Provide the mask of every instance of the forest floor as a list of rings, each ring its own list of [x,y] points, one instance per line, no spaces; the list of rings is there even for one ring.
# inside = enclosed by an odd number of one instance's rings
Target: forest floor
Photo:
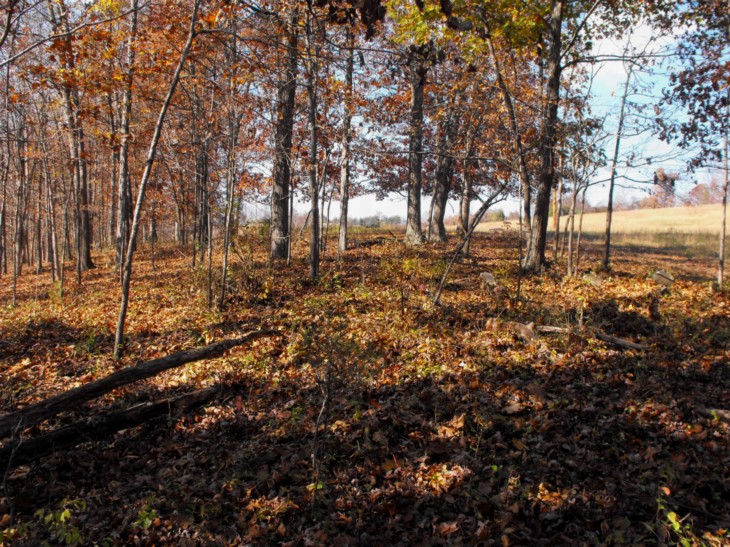
[[[80,287],[69,270],[63,299],[47,273],[25,273],[19,280],[17,307],[10,307],[11,278],[0,282],[0,415],[144,360],[264,328],[280,328],[284,337],[260,339],[218,358],[187,365],[129,386],[20,433],[14,442],[30,439],[60,426],[105,412],[219,383],[227,386],[213,402],[181,416],[169,416],[4,472],[0,503],[0,544],[315,545],[658,545],[727,545],[730,541],[730,428],[725,411],[730,410],[730,294],[713,291],[714,262],[648,250],[640,254],[617,248],[612,271],[595,277],[566,278],[561,264],[523,280],[517,301],[517,243],[513,231],[478,234],[471,257],[455,264],[438,307],[432,297],[455,243],[408,248],[390,233],[362,232],[355,237],[357,245],[337,264],[330,249],[323,262],[320,281],[310,282],[305,258],[295,258],[289,266],[267,264],[264,237],[253,232],[239,239],[229,272],[230,294],[222,311],[207,306],[207,272],[179,249],[167,245],[157,252],[154,271],[149,247],[142,248],[135,266],[125,356],[119,363],[110,357],[121,292],[108,253],[95,255],[97,268],[84,274]],[[595,338],[596,331],[649,346],[647,350],[629,349]],[[649,276],[659,268],[671,271],[677,282],[665,292]],[[585,271],[598,264],[597,247],[582,260]],[[538,333],[538,326],[565,327],[565,334]],[[479,273],[492,272],[499,286],[484,285]],[[213,272],[213,290],[218,292],[222,274]],[[306,256],[303,242],[294,256]]]

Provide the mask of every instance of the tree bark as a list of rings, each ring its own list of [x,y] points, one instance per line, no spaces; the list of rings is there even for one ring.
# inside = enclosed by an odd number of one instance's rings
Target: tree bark
[[[554,195],[553,218],[554,243],[553,250],[553,262],[557,264],[558,258],[560,235],[560,218],[562,207],[563,177],[563,171],[562,167],[563,163],[562,154],[559,160],[560,166],[560,171],[558,175],[557,187],[556,187]]]
[[[294,8],[287,13],[286,21],[282,23],[285,43],[284,69],[279,83],[276,110],[275,144],[273,174],[273,185],[271,201],[271,257],[275,259],[287,259],[291,230],[289,214],[289,203],[291,197],[291,171],[293,127],[295,104],[298,52],[297,48],[298,40],[297,28],[299,17],[298,9]]]
[[[64,101],[66,122],[70,137],[69,145],[75,184],[76,200],[77,274],[78,282],[81,283],[81,272],[85,271],[94,267],[91,256],[92,231],[88,192],[88,168],[86,156],[86,147],[85,134],[80,117],[81,110],[80,95],[78,89],[65,81],[61,86],[61,93]],[[55,27],[68,34],[71,28],[68,19],[69,10],[62,0],[58,2],[57,13],[52,3],[48,4],[49,14]],[[63,38],[67,43],[68,53],[63,56],[60,62],[62,68],[69,73],[73,73],[76,67],[71,35],[69,34]]]
[[[120,133],[121,138],[119,156],[118,187],[117,191],[119,204],[117,213],[116,232],[115,236],[116,242],[116,262],[120,267],[120,282],[122,279],[122,266],[124,259],[124,253],[129,242],[130,224],[132,212],[131,207],[131,187],[129,169],[129,154],[130,124],[133,98],[132,87],[134,78],[136,53],[135,44],[137,32],[138,8],[138,0],[133,0],[130,32],[127,43],[127,71],[125,75],[125,84],[121,110]]]
[[[341,168],[340,169],[340,215],[338,245],[338,257],[348,249],[348,212],[350,177],[350,166],[351,122],[354,110],[353,97],[354,51],[354,32],[348,24],[346,30],[347,57],[345,71],[345,92],[343,123]]]
[[[423,148],[423,130],[424,116],[423,111],[425,82],[428,69],[421,53],[418,49],[412,47],[409,57],[409,71],[411,90],[411,101],[409,139],[409,174],[407,207],[406,240],[408,244],[419,245],[424,242],[421,223],[422,156]]]
[[[562,28],[565,0],[552,0],[550,21],[549,25],[550,45],[547,68],[548,76],[546,92],[546,104],[540,144],[541,166],[539,183],[535,203],[535,213],[532,220],[532,226],[523,270],[535,272],[539,271],[545,262],[545,254],[551,190],[555,180],[555,149],[556,143],[560,94],[561,66]]]
[[[455,139],[458,128],[458,120],[452,104],[450,110],[445,116],[438,146],[438,154],[434,193],[432,200],[432,213],[429,218],[429,240],[443,242],[447,240],[446,228],[444,223],[448,198],[452,184],[455,159],[448,154]]]
[[[727,95],[725,122],[724,149],[724,177],[722,207],[722,216],[720,236],[718,272],[718,287],[722,291],[724,283],[725,257],[726,251],[726,232],[727,218],[728,194],[730,187],[730,161],[728,157],[730,153],[730,88]]]
[[[311,228],[310,251],[309,261],[310,265],[310,279],[318,278],[320,257],[320,218],[319,213],[318,144],[317,109],[318,63],[318,54],[315,35],[316,31],[312,2],[310,0],[308,7],[306,22],[307,54],[307,78],[308,112],[310,136],[308,165],[309,185],[312,223]]]
[[[228,130],[226,164],[226,203],[223,248],[222,276],[221,289],[218,304],[219,309],[223,308],[227,288],[229,247],[231,239],[232,218],[236,197],[236,184],[238,173],[236,159],[236,151],[241,123],[241,116],[236,106],[236,87],[232,78],[228,83],[229,88],[228,107]],[[231,74],[235,74],[236,64],[238,60],[237,39],[234,33],[226,50],[226,56]],[[246,93],[248,96],[248,87]]]

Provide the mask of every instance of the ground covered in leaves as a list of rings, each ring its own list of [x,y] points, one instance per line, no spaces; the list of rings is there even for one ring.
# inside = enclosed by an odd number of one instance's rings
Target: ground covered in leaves
[[[454,244],[408,249],[393,234],[364,232],[338,264],[329,250],[318,283],[307,280],[307,261],[296,257],[289,266],[268,264],[264,242],[255,232],[239,238],[227,279],[229,294],[222,310],[207,308],[207,273],[178,248],[164,247],[153,260],[144,248],[136,265],[124,360],[115,363],[110,356],[119,301],[119,287],[107,254],[96,256],[98,268],[85,274],[81,287],[68,278],[63,299],[47,273],[21,277],[18,306],[11,308],[8,277],[0,289],[0,414],[145,360],[263,328],[282,329],[283,338],[261,339],[217,359],[195,363],[118,390],[73,412],[20,433],[14,443],[96,414],[222,382],[227,387],[214,402],[183,416],[170,416],[5,472],[0,500],[0,541],[10,545],[63,544],[158,544],[408,545],[481,544],[485,545],[638,544],[722,545],[730,542],[730,456],[726,409],[730,409],[730,297],[711,288],[712,263],[658,254],[637,254],[618,249],[612,273],[566,279],[560,262],[541,275],[524,278],[517,301],[516,239],[510,231],[479,235],[470,256],[455,265],[438,306],[431,301]],[[650,346],[648,350],[628,349],[596,339],[595,331]],[[658,269],[670,269],[677,282],[665,292],[649,276]],[[540,333],[539,326],[564,327],[566,333]],[[491,272],[499,285],[484,284],[481,272]],[[222,276],[213,272],[213,292],[219,291]],[[582,261],[587,271],[598,263],[589,256]]]

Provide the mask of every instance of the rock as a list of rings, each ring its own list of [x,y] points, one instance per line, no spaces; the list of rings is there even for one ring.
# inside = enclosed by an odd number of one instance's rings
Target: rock
[[[483,284],[488,285],[486,286],[494,287],[498,285],[496,279],[492,273],[488,272],[480,272],[479,276]]]
[[[666,288],[670,288],[673,284],[675,280],[671,273],[663,270],[659,270],[651,276],[652,280]]]
[[[588,273],[583,276],[584,281],[595,287],[599,287],[602,285],[603,281],[601,277],[594,273]]]
[[[511,324],[515,334],[522,339],[527,342],[532,342],[539,339],[537,335],[536,335],[534,330],[535,324],[533,323],[524,324],[517,322]]]

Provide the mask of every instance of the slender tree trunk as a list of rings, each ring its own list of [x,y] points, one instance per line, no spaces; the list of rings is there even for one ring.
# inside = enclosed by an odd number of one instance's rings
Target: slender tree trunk
[[[559,160],[561,168],[558,176],[557,187],[555,191],[554,204],[553,226],[554,234],[553,261],[557,264],[560,238],[560,218],[562,206],[563,177],[562,172],[562,164],[563,160],[561,155]]]
[[[57,228],[56,225],[55,198],[54,181],[49,175],[49,180],[47,186],[47,198],[50,233],[52,273],[52,281],[55,281],[55,276],[60,275]],[[46,164],[46,172],[49,173],[48,167]]]
[[[341,165],[340,172],[340,215],[338,245],[338,257],[348,249],[348,207],[349,203],[351,139],[351,123],[354,110],[353,97],[354,51],[354,33],[351,27],[347,24],[346,33],[347,55],[345,73],[345,94],[343,124]]]
[[[200,0],[195,0],[193,6],[190,25],[187,39],[171,82],[165,99],[160,110],[149,149],[138,193],[123,269],[122,296],[114,343],[114,356],[116,360],[121,357],[124,328],[129,297],[133,258],[136,238],[138,231],[144,198],[156,155],[158,144],[168,109],[177,86],[179,82],[181,73],[190,51],[194,39],[196,35],[195,30],[200,2]]]
[[[7,193],[7,183],[10,166],[10,156],[8,155],[3,162],[2,185],[2,202],[0,205],[0,277],[5,274],[7,274],[7,260],[6,237],[6,215],[7,207],[6,203]]]
[[[317,279],[319,272],[320,250],[319,186],[318,173],[318,137],[317,114],[318,68],[318,54],[315,35],[316,31],[312,4],[309,0],[308,5],[306,31],[307,29],[307,82],[309,127],[310,133],[308,166],[312,224],[311,228],[310,251],[310,278]]]
[[[471,158],[474,152],[474,134],[470,128],[466,138],[467,145],[466,152],[466,157],[463,162],[463,182],[461,190],[459,214],[459,224],[458,229],[460,237],[464,237],[469,230],[470,210],[470,206],[473,190],[472,165],[476,160]],[[463,249],[464,256],[469,256],[470,252],[470,241],[467,242]]]
[[[510,125],[510,130],[518,167],[518,171],[522,192],[522,204],[523,210],[522,214],[525,225],[528,227],[528,233],[531,228],[531,182],[527,166],[527,162],[521,133],[519,129],[517,115],[511,93],[504,79],[498,57],[491,37],[488,37],[487,41],[488,49],[494,68],[498,87],[508,114]]]
[[[291,161],[293,126],[295,106],[296,84],[298,52],[298,35],[297,28],[299,17],[298,9],[293,8],[286,14],[286,21],[282,23],[285,43],[284,67],[278,89],[276,112],[275,147],[273,174],[273,187],[271,201],[271,257],[275,259],[287,259],[291,234],[289,211],[289,203],[291,197]]]
[[[14,248],[13,257],[13,275],[12,298],[12,307],[16,306],[17,302],[17,284],[18,278],[21,274],[22,263],[21,259],[23,230],[23,214],[24,188],[27,183],[27,170],[28,160],[26,156],[26,147],[24,127],[22,125],[19,130],[18,147],[18,158],[19,164],[17,189],[14,233],[13,244]]]
[[[91,247],[93,238],[89,196],[88,177],[88,163],[86,159],[86,148],[84,131],[78,116],[80,109],[80,104],[77,90],[73,94],[75,126],[75,131],[77,143],[78,157],[76,163],[78,171],[78,195],[80,211],[80,228],[79,261],[81,270],[85,271],[94,267],[91,257]]]
[[[67,194],[63,210],[63,223],[64,225],[63,244],[59,268],[59,298],[63,299],[64,292],[65,270],[65,262],[67,254],[69,235],[68,203],[68,196]]]
[[[451,191],[455,159],[449,156],[449,152],[456,135],[458,127],[457,117],[453,109],[454,105],[451,105],[451,110],[445,117],[438,146],[438,154],[434,193],[432,199],[432,209],[429,219],[428,237],[429,241],[445,242],[447,238],[446,229],[444,223],[449,192]]]
[[[722,208],[722,219],[720,237],[718,271],[718,287],[722,290],[724,283],[724,272],[726,248],[726,235],[728,196],[730,181],[730,165],[728,157],[730,153],[730,128],[730,90],[728,90],[728,101],[726,105],[724,147],[724,178]]]
[[[565,0],[551,0],[551,14],[549,27],[550,45],[547,68],[548,78],[546,89],[546,101],[540,145],[541,164],[540,177],[535,203],[535,213],[532,219],[532,225],[524,267],[526,271],[536,272],[540,270],[545,261],[545,254],[551,190],[555,181],[555,151],[557,132],[561,74],[562,25],[565,4]]]
[[[118,193],[120,152],[118,128],[116,123],[115,110],[116,106],[114,97],[110,93],[108,97],[109,123],[109,127],[112,138],[110,162],[109,197],[108,217],[107,220],[108,234],[105,240],[110,247],[116,246],[116,227],[118,211]]]
[[[210,214],[210,209],[209,186],[210,182],[209,163],[208,161],[209,157],[210,137],[206,135],[198,150],[198,167],[196,171],[196,175],[199,197],[199,211],[198,218],[199,224],[197,230],[198,235],[197,248],[201,265],[203,264],[208,246],[208,222]]]
[[[579,219],[578,236],[576,247],[575,257],[574,264],[574,275],[577,275],[580,259],[580,255],[582,239],[582,232],[585,209],[586,197],[586,192],[588,187],[587,183],[583,189],[582,195],[581,206],[581,210]]]
[[[117,191],[119,203],[115,237],[116,241],[116,262],[120,267],[120,282],[123,278],[122,267],[124,259],[124,254],[129,244],[130,225],[132,213],[132,201],[129,165],[130,125],[132,113],[133,93],[132,89],[134,80],[136,57],[136,44],[138,20],[138,0],[133,0],[129,34],[127,41],[127,70],[125,75],[124,90],[122,100],[120,124],[119,170]]]
[[[207,273],[208,283],[207,281],[208,289],[207,302],[208,308],[212,308],[214,299],[213,294],[213,284],[212,273],[213,267],[212,263],[213,247],[214,243],[213,238],[213,225],[212,214],[207,214],[207,238],[208,256]]]
[[[63,82],[60,87],[65,109],[66,124],[70,135],[69,143],[76,196],[76,216],[77,282],[81,284],[81,273],[94,267],[91,257],[92,229],[89,206],[88,169],[86,153],[85,133],[80,119],[81,107],[79,90],[68,83]],[[63,0],[59,0],[55,3],[48,3],[48,12],[54,27],[58,30],[69,34],[64,39],[68,53],[60,59],[61,68],[72,74],[76,69],[69,19],[69,9]]]
[[[625,119],[625,112],[630,83],[633,71],[633,65],[630,65],[622,96],[619,116],[615,139],[615,145],[611,165],[611,170],[608,193],[608,198],[604,244],[604,254],[602,264],[604,270],[610,270],[611,231],[612,216],[613,210],[613,199],[616,175],[622,132]]]
[[[226,294],[228,274],[228,260],[232,223],[232,217],[236,199],[236,184],[237,178],[236,151],[241,121],[241,116],[237,111],[235,99],[236,87],[232,79],[229,83],[228,116],[228,126],[226,178],[226,200],[225,221],[223,239],[223,256],[220,295],[218,301],[218,308],[222,309]],[[237,50],[237,40],[234,33],[230,41],[230,45],[226,52],[227,58],[232,74],[235,73],[235,65],[238,59]],[[246,91],[244,95],[248,95],[248,86]]]
[[[325,158],[323,162],[317,162],[318,166],[317,170],[318,176],[318,187],[321,193],[320,216],[320,222],[319,226],[320,240],[319,246],[320,252],[320,256],[326,254],[326,237],[324,232],[326,220],[326,214],[327,210],[326,206],[327,200],[327,182],[326,177],[327,159],[328,151],[325,150]]]
[[[42,271],[43,256],[42,235],[42,215],[43,177],[39,176],[38,181],[36,200],[36,216],[34,226],[34,234],[35,246],[33,254],[36,262],[35,266],[36,274],[39,275]]]
[[[577,180],[577,177],[574,177],[573,184],[573,189],[571,195],[571,203],[567,223],[568,234],[567,241],[567,275],[571,276],[575,275],[573,264],[573,254],[575,225],[575,217],[577,202],[577,197],[579,192],[579,188]]]
[[[409,69],[411,92],[410,126],[409,131],[409,171],[406,232],[406,241],[411,245],[420,245],[424,241],[421,224],[422,157],[423,147],[423,131],[424,115],[423,111],[425,82],[428,69],[421,53],[412,49],[409,59]]]

